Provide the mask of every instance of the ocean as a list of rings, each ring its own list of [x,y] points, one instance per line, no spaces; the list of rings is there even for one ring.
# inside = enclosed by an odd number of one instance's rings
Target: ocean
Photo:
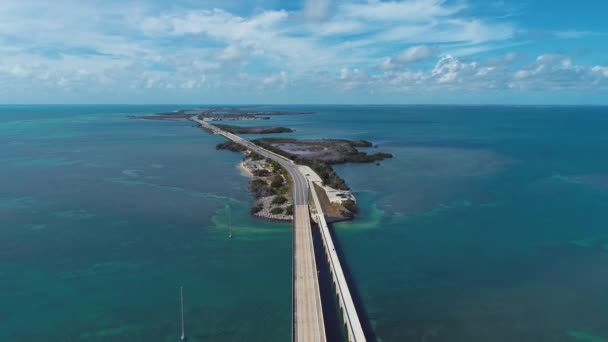
[[[544,106],[300,106],[256,106],[261,109],[311,111],[315,114],[274,117],[265,123],[295,128],[287,137],[365,139],[378,145],[377,151],[392,153],[395,158],[375,164],[345,164],[334,167],[356,193],[361,213],[354,221],[334,224],[333,229],[370,341],[473,342],[512,341],[608,341],[608,116],[608,107]],[[184,287],[186,331],[190,341],[288,341],[291,337],[291,225],[251,217],[247,179],[238,169],[240,154],[214,149],[222,139],[195,128],[191,122],[134,120],[126,117],[195,107],[191,105],[100,105],[54,106],[0,105],[0,341],[176,341],[181,333],[179,287]],[[229,208],[235,237],[228,239],[227,214]]]

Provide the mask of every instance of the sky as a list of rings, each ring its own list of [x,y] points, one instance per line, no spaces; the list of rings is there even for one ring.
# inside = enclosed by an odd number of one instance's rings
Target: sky
[[[559,1],[553,0],[406,0],[401,1],[273,0],[232,1],[228,0],[151,0],[147,1],[89,0],[0,0],[0,103],[113,103],[296,104],[608,104],[608,0]]]

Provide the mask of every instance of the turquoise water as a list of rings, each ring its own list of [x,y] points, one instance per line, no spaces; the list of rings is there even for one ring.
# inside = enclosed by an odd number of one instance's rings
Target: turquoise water
[[[396,157],[380,165],[343,165],[335,167],[357,194],[362,213],[357,220],[334,225],[336,237],[370,333],[377,341],[600,341],[608,339],[608,159],[608,107],[360,106],[281,106],[270,109],[314,110],[315,115],[275,117],[270,122],[295,128],[294,137],[331,137],[369,140]],[[241,156],[213,148],[222,139],[193,128],[191,123],[129,120],[126,115],[166,111],[184,106],[0,106],[0,341],[175,341],[179,334],[179,285],[185,286],[187,328],[192,341],[285,341],[290,339],[291,257],[291,225],[253,219],[248,214],[247,180],[236,167]],[[227,239],[225,206],[231,207],[235,238]]]

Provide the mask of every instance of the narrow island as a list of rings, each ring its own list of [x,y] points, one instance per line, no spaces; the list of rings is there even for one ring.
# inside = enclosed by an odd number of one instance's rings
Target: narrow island
[[[188,120],[195,115],[207,121],[233,121],[256,120],[269,120],[271,116],[292,115],[299,115],[312,114],[312,112],[298,112],[276,111],[249,109],[245,109],[233,107],[214,107],[212,108],[181,109],[171,112],[158,113],[150,115],[133,115],[127,116],[132,119],[151,120],[169,121],[184,120]]]
[[[363,140],[328,139],[305,139],[267,137],[250,140],[253,144],[291,160],[298,165],[316,191],[321,206],[328,222],[333,222],[352,219],[358,212],[356,199],[346,182],[333,170],[332,165],[347,163],[374,163],[379,166],[381,161],[394,157],[390,154],[381,152],[368,153],[359,149],[378,148],[370,142]],[[216,145],[216,149],[242,153],[244,157],[240,165],[244,173],[250,177],[249,189],[255,200],[251,208],[251,214],[259,217],[276,220],[293,220],[294,211],[292,181],[290,175],[279,163],[267,158],[232,140],[227,140]],[[219,130],[231,134],[277,134],[294,132],[291,128],[276,126],[240,126],[221,123],[205,124],[205,122],[219,121],[267,120],[274,115],[295,115],[312,114],[308,112],[291,112],[233,108],[214,108],[177,109],[178,111],[139,116],[128,116],[133,119],[154,120],[187,120],[198,121],[197,127],[214,134],[220,134]]]
[[[308,166],[312,174],[307,174],[311,179],[319,196],[320,201],[329,222],[333,222],[351,219],[356,215],[358,210],[355,198],[345,181],[334,171],[331,165],[351,162],[356,163],[377,163],[388,158],[392,158],[392,154],[384,153],[369,154],[356,149],[374,147],[369,141],[355,141],[340,139],[304,139],[282,138],[260,138],[251,141],[257,145],[292,160],[297,164]],[[253,215],[273,219],[292,220],[293,206],[291,202],[290,181],[288,173],[278,164],[266,159],[234,141],[227,141],[218,144],[216,148],[243,153],[245,157],[241,165],[252,178],[250,182],[250,189],[256,200],[251,211]]]
[[[290,133],[295,131],[287,127],[266,126],[240,126],[220,124],[215,124],[215,126],[225,131],[235,134],[262,134],[285,133]]]

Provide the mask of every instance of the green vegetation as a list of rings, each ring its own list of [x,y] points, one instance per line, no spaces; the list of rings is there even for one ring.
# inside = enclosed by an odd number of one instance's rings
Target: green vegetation
[[[280,138],[253,139],[254,143],[264,148],[293,160],[295,163],[308,166],[320,176],[324,184],[338,190],[348,190],[349,188],[345,181],[335,173],[330,164],[336,164],[349,162],[362,163],[369,163],[376,162],[393,157],[391,154],[383,153],[368,154],[357,150],[356,147],[373,147],[372,143],[362,140],[355,141],[343,140],[321,140],[309,142],[308,147],[312,150],[317,149],[321,146],[325,146],[329,148],[336,147],[336,152],[330,161],[325,161],[318,159],[304,157],[287,152],[274,146],[273,144],[280,143],[302,144],[302,141],[294,139]],[[273,167],[276,163],[269,161]],[[308,144],[303,144],[306,148]]]
[[[264,169],[258,169],[260,170],[255,170],[253,171],[253,175],[257,177],[269,177],[271,174],[268,170]]]
[[[227,142],[220,143],[216,145],[216,149],[219,150],[228,150],[236,152],[242,152],[246,150],[247,149],[243,146],[232,141],[225,141]]]
[[[264,159],[264,157],[259,154],[254,152],[250,152],[249,154],[249,158],[251,158],[251,160],[256,161]]]
[[[285,208],[285,214],[288,215],[293,215],[293,205],[290,205]]]
[[[345,162],[362,163],[370,163],[384,160],[393,157],[393,155],[388,153],[376,153],[370,155],[364,152],[357,151],[346,155]]]
[[[280,207],[277,207],[270,210],[271,215],[272,214],[275,215],[279,215],[284,213],[284,209]]]
[[[345,208],[352,213],[355,214],[358,212],[358,209],[354,200],[349,199],[342,202],[343,207]]]
[[[284,127],[262,126],[239,126],[219,124],[215,124],[215,126],[225,131],[235,134],[258,134],[281,133],[289,133],[294,131],[289,128]]]
[[[255,214],[259,212],[263,209],[263,205],[260,203],[259,203],[255,205],[250,209],[251,214]]]
[[[323,184],[331,187],[338,190],[350,190],[344,179],[337,175],[337,174],[330,165],[323,162],[311,160],[304,158],[297,158],[296,163],[301,163],[310,167],[314,171],[318,174],[323,181]]]
[[[287,198],[285,196],[279,195],[273,199],[272,204],[279,205],[281,205],[287,202]]]
[[[345,181],[337,175],[331,166],[325,162],[313,160],[290,154],[280,149],[276,148],[269,143],[267,143],[263,140],[256,139],[253,142],[258,145],[271,151],[284,156],[294,161],[295,163],[308,166],[320,176],[324,183],[324,185],[327,185],[335,189],[342,190],[347,190],[349,189]],[[276,162],[270,160],[271,166],[275,164],[280,167]]]
[[[284,184],[284,180],[282,176],[280,175],[275,175],[272,180],[271,183],[271,188],[276,189],[281,188]]]
[[[270,159],[266,159],[266,162],[272,167],[273,171],[275,174],[280,172],[282,168],[280,164],[275,161]]]
[[[259,179],[255,179],[250,182],[250,190],[254,196],[255,198],[259,198],[268,196],[276,194],[275,193],[275,191],[269,187],[267,183],[263,180]]]

